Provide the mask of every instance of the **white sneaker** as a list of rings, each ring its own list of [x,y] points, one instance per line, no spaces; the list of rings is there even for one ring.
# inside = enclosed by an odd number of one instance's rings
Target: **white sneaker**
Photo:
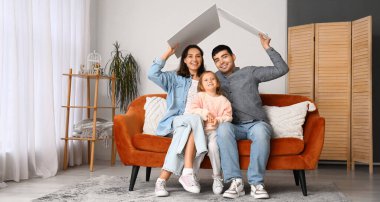
[[[155,195],[159,197],[164,197],[169,195],[169,193],[166,189],[166,181],[161,179],[157,179],[155,186]]]
[[[181,175],[179,179],[179,181],[185,190],[192,193],[200,193],[200,185],[195,175],[193,174],[189,174],[185,175]]]
[[[259,184],[257,185],[251,185],[251,196],[252,196],[257,199],[267,199],[269,198],[269,194],[267,192],[264,187],[264,184]]]
[[[223,189],[223,179],[219,176],[213,176],[214,182],[213,180],[213,184],[212,188],[215,195],[216,194],[218,195],[222,193]]]
[[[245,194],[244,186],[242,180],[243,179],[238,178],[237,179],[233,179],[229,188],[224,192],[223,197],[230,198],[238,198],[240,196],[246,195]]]

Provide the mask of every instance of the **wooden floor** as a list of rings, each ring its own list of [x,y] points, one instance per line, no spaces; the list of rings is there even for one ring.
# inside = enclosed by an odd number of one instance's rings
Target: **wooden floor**
[[[28,201],[58,190],[65,186],[77,183],[88,178],[103,175],[130,176],[131,171],[131,167],[117,164],[113,167],[109,166],[109,162],[96,162],[94,166],[94,172],[89,172],[88,166],[82,166],[72,167],[65,171],[61,171],[55,176],[50,178],[44,179],[39,178],[27,180],[18,183],[14,182],[7,182],[8,187],[0,189],[0,201],[18,201],[16,202]],[[372,178],[368,173],[368,166],[357,166],[355,172],[351,172],[347,173],[345,165],[329,165],[323,164],[319,166],[318,170],[306,172],[306,178],[307,182],[316,181],[327,182],[331,182],[335,183],[340,191],[353,201],[380,201],[380,167],[376,165]],[[291,171],[268,171],[266,177],[267,178],[290,181],[294,183],[293,175]],[[202,169],[200,174],[201,178],[211,176],[211,170]],[[158,177],[159,169],[152,169],[151,180],[154,180]],[[145,168],[140,168],[139,178],[145,178]]]

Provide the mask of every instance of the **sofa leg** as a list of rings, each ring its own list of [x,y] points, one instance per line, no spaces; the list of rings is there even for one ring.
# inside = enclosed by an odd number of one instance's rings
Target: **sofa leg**
[[[299,186],[299,170],[293,170],[293,173],[296,186]]]
[[[307,191],[306,182],[305,171],[303,170],[299,170],[299,179],[301,186],[302,192],[304,196],[307,196]]]
[[[137,178],[140,166],[133,166],[132,169],[131,177],[130,182],[129,191],[133,191],[134,186],[136,181],[136,177]]]
[[[152,167],[146,167],[146,181],[148,182],[150,180],[151,168]]]

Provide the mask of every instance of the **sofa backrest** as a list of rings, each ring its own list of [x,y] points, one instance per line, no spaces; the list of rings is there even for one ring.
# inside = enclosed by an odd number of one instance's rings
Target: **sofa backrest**
[[[280,106],[278,107],[292,105],[300,102],[307,101],[312,101],[308,98],[303,96],[296,95],[282,94],[260,94],[262,100],[262,104],[264,105],[273,106]],[[147,94],[137,98],[129,105],[128,110],[133,110],[139,114],[141,114],[139,122],[143,124],[145,115],[144,105],[146,101],[146,97],[155,97],[153,96],[159,97],[166,98],[166,94]]]
[[[311,101],[312,103],[311,99],[308,98],[303,96],[286,94],[260,94],[262,100],[262,104],[264,105],[273,106],[279,106],[279,107],[292,105],[300,102],[307,101]]]
[[[262,102],[263,105],[276,106],[286,106],[294,104],[305,101],[312,101],[308,98],[303,96],[296,95],[282,94],[260,94],[263,104]],[[156,96],[159,97],[166,98],[166,94],[147,94],[137,98],[131,103],[129,107],[138,108],[144,112],[143,107],[145,103],[146,99],[146,97],[152,97]]]

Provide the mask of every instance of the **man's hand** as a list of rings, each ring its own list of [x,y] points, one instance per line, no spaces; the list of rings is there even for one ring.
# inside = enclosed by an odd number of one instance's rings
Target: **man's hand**
[[[259,34],[261,43],[264,49],[267,50],[269,48],[270,48],[269,42],[270,44],[271,39],[266,37],[264,34],[260,33]]]

